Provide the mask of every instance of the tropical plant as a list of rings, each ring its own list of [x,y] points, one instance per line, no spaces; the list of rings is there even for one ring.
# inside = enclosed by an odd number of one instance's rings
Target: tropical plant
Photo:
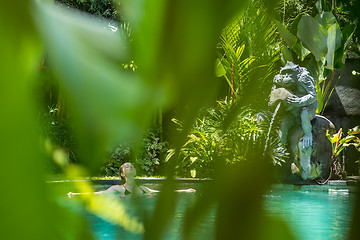
[[[356,26],[352,23],[348,23],[341,29],[335,14],[331,7],[321,0],[316,3],[318,14],[314,17],[302,13],[295,18],[289,30],[285,28],[282,24],[274,20],[278,28],[280,34],[288,46],[282,49],[284,62],[291,61],[304,66],[307,61],[307,67],[311,74],[315,80],[315,85],[317,92],[317,96],[318,104],[317,113],[322,114],[327,104],[336,85],[334,83],[334,72],[338,69],[342,69],[345,62],[345,54],[348,48]],[[310,53],[311,55],[310,59],[306,59]],[[330,76],[328,81],[325,80]],[[336,82],[337,83],[341,75]]]
[[[337,1],[333,1],[333,8],[336,9],[336,16],[341,28],[345,26],[349,23],[353,24],[358,25],[359,20],[360,2],[355,0],[335,0]],[[360,54],[359,49],[356,48],[356,45],[359,45],[360,30],[358,26],[356,28],[353,35],[351,46],[351,51],[355,51],[358,54]]]
[[[215,114],[208,113],[210,114],[201,119],[197,119],[194,127],[189,134],[186,142],[180,150],[180,158],[182,159],[180,163],[177,167],[177,175],[185,177],[210,177],[214,174],[215,165],[214,167],[215,160],[219,155],[222,149],[223,149],[219,121],[213,118]],[[169,161],[177,151],[174,149],[170,149],[165,161]],[[181,131],[182,126],[181,122],[180,122],[175,119],[171,120],[176,124]]]
[[[328,130],[326,134],[326,135],[331,143],[332,147],[332,155],[331,159],[332,163],[332,170],[336,176],[342,178],[346,176],[346,171],[345,173],[344,165],[340,158],[341,153],[346,147],[353,146],[359,151],[360,151],[360,127],[358,126],[348,130],[347,135],[346,137],[343,137],[343,131],[341,127],[338,132],[334,134],[330,135]]]
[[[267,137],[269,126],[269,117],[267,113],[263,112],[256,114],[247,108],[243,109],[237,117],[227,129],[223,128],[222,123],[226,115],[230,108],[231,104],[225,99],[224,101],[218,101],[218,105],[216,109],[208,109],[203,116],[197,119],[194,127],[190,132],[185,143],[181,149],[180,154],[181,162],[177,169],[177,174],[181,176],[191,177],[209,178],[213,178],[216,168],[216,163],[222,162],[225,165],[236,165],[241,166],[247,158],[248,152],[252,149],[254,145],[262,146],[265,156],[265,141],[268,141],[269,146],[266,153],[270,158],[273,165],[280,165],[287,159],[288,155],[285,148],[281,144],[273,128],[268,140]],[[175,149],[169,149],[166,160],[169,160],[175,153]],[[182,126],[180,122],[173,119],[180,129]]]
[[[123,20],[119,13],[119,12],[114,3],[114,1],[110,0],[55,0],[56,2],[64,4],[69,7],[70,7],[95,15],[111,19],[115,21],[119,21]]]
[[[218,58],[216,62],[216,75],[227,82],[229,91],[225,100],[218,101],[217,108],[208,111],[197,120],[194,127],[188,136],[188,140],[181,149],[182,164],[179,168],[183,174],[188,174],[196,172],[199,177],[210,177],[213,173],[214,164],[219,158],[228,164],[239,164],[245,159],[251,144],[262,142],[264,148],[267,130],[271,121],[259,121],[259,119],[269,120],[268,116],[265,118],[241,106],[249,104],[263,109],[266,103],[263,99],[263,95],[269,95],[275,73],[278,66],[280,48],[276,33],[276,26],[270,20],[262,1],[252,1],[245,14],[235,18],[223,29],[218,46]],[[283,147],[277,146],[277,141],[272,128],[269,152],[275,162],[280,164],[286,157]],[[256,78],[257,88],[248,88]],[[169,152],[168,158],[175,153],[174,149]]]
[[[132,149],[130,145],[128,144],[120,144],[115,147],[114,147],[109,155],[110,155],[104,163],[100,171],[101,174],[105,174],[107,176],[117,176],[118,174],[119,169],[122,164],[126,162],[130,162],[133,158],[131,152],[132,154]]]
[[[229,87],[229,103],[232,104],[238,101],[243,101],[246,96],[252,95],[253,106],[260,105],[264,106],[263,96],[269,94],[273,78],[278,67],[279,55],[280,50],[276,36],[276,26],[270,21],[270,17],[267,13],[262,1],[255,0],[247,9],[244,15],[236,17],[224,28],[220,37],[220,42],[218,46],[218,52],[219,56],[216,63],[216,70],[217,76],[225,79]],[[258,87],[255,92],[245,87],[254,79],[257,79]],[[264,34],[257,34],[260,32]]]
[[[112,148],[107,159],[104,163],[100,172],[108,176],[117,176],[119,168],[123,163],[128,162],[133,162],[136,166],[137,171],[138,175],[142,175],[149,176],[159,175],[160,163],[164,161],[165,155],[167,151],[167,142],[161,141],[159,133],[159,128],[152,128],[147,130],[146,135],[142,140],[140,145],[136,146],[135,144],[123,143],[119,144]]]
[[[303,13],[307,11],[308,11],[308,3],[310,3],[310,1],[300,0],[283,0],[278,2],[277,11],[276,11],[279,15],[279,19],[281,19],[284,26],[285,25],[286,26],[292,22],[296,18],[299,13]]]
[[[164,162],[165,156],[168,149],[167,147],[168,143],[161,140],[160,136],[160,132],[159,128],[148,129],[146,137],[142,141],[142,148],[139,152],[140,157],[137,157],[136,160],[137,166],[141,167],[140,168],[140,173],[146,176],[150,176],[159,175],[160,164]]]
[[[46,182],[46,162],[39,149],[37,129],[39,125],[35,116],[37,112],[32,93],[34,62],[38,62],[46,46],[52,69],[68,97],[70,112],[85,161],[85,168],[89,171],[80,171],[77,166],[64,164],[65,172],[74,180],[98,171],[105,148],[121,141],[133,141],[139,143],[154,113],[160,107],[169,108],[175,105],[183,106],[182,119],[185,131],[176,137],[176,146],[181,146],[199,109],[213,101],[217,80],[213,74],[215,55],[214,50],[220,33],[228,18],[245,9],[250,1],[204,1],[151,1],[124,1],[124,10],[132,28],[133,41],[130,48],[126,48],[119,32],[114,33],[101,23],[83,14],[79,14],[39,1],[0,1],[0,32],[7,34],[0,39],[0,45],[4,46],[0,55],[2,67],[0,78],[6,80],[3,84],[0,104],[4,117],[0,118],[2,155],[0,181],[2,191],[6,193],[1,198],[0,211],[6,220],[0,225],[3,239],[93,239],[85,220],[78,213],[68,209],[69,202],[66,198],[64,191],[52,189]],[[286,229],[280,220],[267,217],[264,212],[262,202],[269,183],[262,153],[255,146],[248,153],[246,166],[218,169],[217,177],[210,190],[206,190],[185,213],[184,238],[188,239],[193,230],[212,206],[217,206],[215,229],[217,239],[232,239],[236,236],[244,239],[279,236],[285,239],[292,239],[292,235]],[[174,215],[177,203],[172,179],[178,158],[172,158],[166,170],[167,179],[156,199],[155,212],[140,223],[140,219],[129,218],[122,202],[93,194],[83,195],[76,203],[81,203],[93,214],[105,216],[107,220],[126,229],[142,235],[144,239],[160,239]],[[139,69],[136,73],[125,72],[120,66],[129,59],[134,59]],[[92,191],[92,187],[85,181],[75,181],[74,186],[81,192]],[[257,88],[257,77],[244,89]],[[14,168],[22,178],[12,177]],[[19,218],[25,222],[19,232]],[[66,153],[55,155],[66,160]],[[21,186],[21,191],[14,191],[14,186]],[[253,101],[250,95],[246,101]],[[12,184],[7,181],[12,178]]]

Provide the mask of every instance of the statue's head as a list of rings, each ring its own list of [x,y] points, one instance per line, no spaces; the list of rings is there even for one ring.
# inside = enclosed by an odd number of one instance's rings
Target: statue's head
[[[285,66],[280,69],[280,73],[275,76],[274,81],[275,84],[278,85],[285,87],[290,85],[294,83],[300,76],[304,70],[302,67],[291,62],[287,62]]]
[[[289,70],[299,72],[301,71],[301,67],[300,66],[289,61],[288,61],[285,66],[280,69],[280,74],[282,71],[286,71]]]

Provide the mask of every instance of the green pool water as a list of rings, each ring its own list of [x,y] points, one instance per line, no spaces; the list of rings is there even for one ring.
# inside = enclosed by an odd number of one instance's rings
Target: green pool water
[[[285,221],[293,233],[296,239],[303,240],[314,239],[318,240],[325,239],[346,239],[351,222],[351,217],[355,195],[355,188],[343,186],[306,186],[280,185],[273,185],[268,193],[264,195],[263,209],[268,215],[280,218]],[[142,236],[137,235],[130,233],[95,216],[88,214],[88,219],[92,230],[97,239],[101,240],[124,239],[129,240],[142,239]],[[168,230],[163,239],[170,240],[181,239],[181,228],[185,210],[189,204],[192,204],[200,193],[191,194],[183,193],[179,193],[176,212]],[[193,239],[214,239],[214,227],[216,216],[216,206],[204,217],[193,236]],[[158,196],[152,196],[143,198],[144,210],[149,213],[153,211]],[[132,206],[133,202],[129,199],[122,199],[128,211],[131,215],[137,215],[136,211]]]
[[[264,208],[269,215],[280,217],[287,223],[297,239],[301,240],[314,239],[320,240],[341,239],[346,239],[350,226],[354,200],[355,196],[354,192],[355,188],[343,186],[325,186],[311,185],[302,187],[290,185],[274,185],[271,191],[264,196]]]
[[[91,214],[87,214],[90,226],[97,239],[102,240],[137,240],[143,239],[143,236],[131,233],[100,218]],[[168,240],[173,240],[182,239],[182,224],[186,209],[195,202],[198,196],[198,193],[177,193],[177,207],[174,216],[168,226],[166,231],[161,239]],[[214,239],[214,228],[216,212],[216,208],[214,206],[202,219],[198,224],[197,228],[190,238],[193,239],[203,239],[210,240]],[[125,198],[120,199],[125,205],[127,213],[132,217],[142,215],[138,212],[152,214],[159,195],[155,195],[145,196],[141,198],[142,209],[140,210],[134,208],[134,203],[130,196]]]

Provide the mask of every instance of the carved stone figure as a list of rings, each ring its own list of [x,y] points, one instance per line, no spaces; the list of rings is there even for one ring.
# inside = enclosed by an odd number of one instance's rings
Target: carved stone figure
[[[290,166],[292,175],[288,175],[287,179],[294,183],[298,181],[297,175],[299,174],[302,180],[308,180],[315,179],[322,180],[328,179],[330,175],[331,165],[331,145],[329,140],[327,139],[326,134],[327,130],[331,134],[335,134],[335,127],[332,122],[323,116],[315,115],[315,118],[311,121],[312,129],[312,136],[313,138],[312,147],[306,148],[302,148],[302,144],[299,140],[304,134],[301,126],[295,126],[290,130],[288,140],[288,149],[290,152],[290,158],[292,161],[292,163],[287,163],[287,172]],[[303,166],[307,165],[304,161],[303,163],[300,162],[305,160],[310,162],[310,166],[308,165],[310,172],[306,179],[305,177],[304,179]],[[311,151],[311,155],[310,159],[303,157],[307,154],[307,151]]]
[[[292,149],[299,149],[300,166],[300,172],[302,179],[306,180],[311,178],[311,166],[310,164],[312,152],[313,139],[311,122],[315,117],[317,105],[317,99],[314,79],[311,76],[307,69],[299,66],[288,61],[287,64],[281,69],[279,74],[274,77],[274,85],[270,97],[269,105],[277,105],[280,101],[282,109],[285,109],[280,125],[280,134],[281,142],[285,145],[288,141],[289,132],[293,127],[300,126],[303,134],[297,139],[289,141]],[[297,166],[292,166],[294,172]]]

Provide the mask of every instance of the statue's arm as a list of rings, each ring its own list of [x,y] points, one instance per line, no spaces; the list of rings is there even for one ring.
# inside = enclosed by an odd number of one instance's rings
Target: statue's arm
[[[300,106],[307,106],[313,104],[317,99],[316,89],[315,86],[314,81],[310,76],[306,76],[301,78],[298,80],[298,87],[304,89],[307,94],[304,95],[300,97],[296,97],[296,96],[288,98],[288,102],[291,104],[297,104]]]

